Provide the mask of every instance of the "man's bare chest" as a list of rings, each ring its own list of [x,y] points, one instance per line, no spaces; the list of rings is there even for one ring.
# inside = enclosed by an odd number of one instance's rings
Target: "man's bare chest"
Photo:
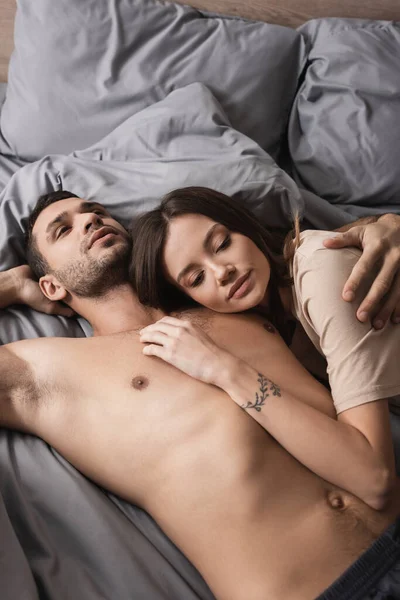
[[[44,409],[50,412],[61,412],[72,422],[94,422],[97,427],[119,429],[128,436],[139,435],[141,440],[144,432],[155,441],[158,424],[162,422],[163,438],[167,429],[179,440],[189,437],[208,420],[212,423],[220,413],[232,412],[236,407],[233,402],[227,402],[223,392],[190,377],[158,358],[145,356],[138,335],[134,332],[124,335],[74,340],[58,340],[45,360],[41,356],[39,377]]]
[[[71,397],[99,402],[112,402],[120,404],[126,402],[139,408],[142,403],[150,400],[154,403],[182,389],[182,385],[192,389],[196,387],[196,381],[187,382],[187,377],[169,365],[158,359],[146,357],[143,353],[143,346],[137,333],[133,332],[125,335],[73,340],[63,348],[55,362],[51,377],[51,383],[48,387]]]

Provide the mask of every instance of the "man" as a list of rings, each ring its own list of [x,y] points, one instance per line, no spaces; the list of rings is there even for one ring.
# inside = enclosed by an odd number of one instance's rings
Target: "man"
[[[102,486],[147,510],[202,574],[218,600],[309,600],[322,593],[361,556],[361,563],[352,566],[351,579],[373,562],[375,580],[400,557],[400,544],[393,524],[400,511],[400,491],[398,481],[381,511],[375,511],[354,496],[320,479],[295,460],[221,391],[190,378],[166,364],[143,355],[138,330],[163,315],[140,307],[125,275],[130,246],[129,235],[102,207],[66,193],[46,198],[32,215],[30,226],[29,259],[40,279],[40,289],[51,302],[63,302],[92,323],[95,336],[88,339],[46,338],[16,342],[0,348],[0,425],[36,434],[54,447],[83,473]],[[241,315],[211,315],[199,310],[190,316],[201,321],[220,345],[229,347],[232,353],[256,366],[289,392],[292,388],[305,403],[311,386],[320,396],[319,409],[334,417],[325,389],[307,375],[275,333],[266,330],[258,320]],[[1,295],[3,305],[20,300],[19,293],[26,287],[18,284],[15,271],[3,280]],[[339,598],[344,584],[357,585],[346,575],[330,592],[330,598]],[[293,376],[287,382],[275,356],[285,354],[285,368],[290,364]]]

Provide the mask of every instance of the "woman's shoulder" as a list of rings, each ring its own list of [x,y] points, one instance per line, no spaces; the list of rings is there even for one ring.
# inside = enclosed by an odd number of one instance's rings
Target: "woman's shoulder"
[[[335,232],[310,230],[301,233],[301,245],[297,248],[293,260],[291,273],[293,278],[294,289],[297,299],[301,298],[306,299],[311,296],[334,293],[342,288],[360,257],[361,251],[354,247],[335,249],[325,248],[323,241],[335,235]]]
[[[333,250],[329,249],[324,246],[324,241],[335,236],[336,232],[332,231],[318,230],[305,230],[300,235],[300,244],[295,252],[295,256],[310,258],[316,253],[320,254],[321,253],[337,257],[343,254],[343,252],[347,254],[350,253],[354,255],[358,258],[361,254],[360,250],[354,247],[349,247],[341,249],[337,249]]]
[[[300,233],[300,245],[296,250],[296,254],[309,257],[313,255],[316,252],[323,250],[333,252],[324,246],[324,240],[335,237],[336,233],[335,231],[328,231],[322,230],[308,229]],[[359,255],[360,251],[356,248],[345,248],[345,250],[349,250],[354,253]],[[333,251],[337,253],[337,250]]]

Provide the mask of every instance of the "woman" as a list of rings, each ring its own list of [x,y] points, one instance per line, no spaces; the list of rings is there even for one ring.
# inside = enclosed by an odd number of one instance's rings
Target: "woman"
[[[290,341],[291,325],[297,317],[315,345],[326,357],[334,404],[338,416],[335,420],[313,408],[313,397],[306,403],[269,379],[269,373],[260,374],[250,365],[232,360],[226,350],[218,348],[203,331],[169,316],[141,331],[141,339],[145,344],[144,353],[162,358],[191,375],[223,389],[304,465],[336,485],[340,485],[377,509],[383,505],[394,479],[394,458],[389,425],[388,398],[400,392],[400,380],[396,359],[400,330],[391,324],[376,332],[368,324],[356,322],[351,306],[338,300],[344,283],[358,257],[354,249],[338,252],[324,251],[323,240],[327,232],[305,232],[293,259],[293,279],[289,275],[288,262],[281,256],[282,241],[265,230],[251,214],[222,194],[205,188],[187,188],[169,193],[159,208],[139,218],[133,225],[133,257],[131,276],[142,303],[170,312],[194,302],[221,313],[237,313],[251,310],[266,314],[286,341]],[[277,346],[276,352],[283,364],[289,364],[288,351]],[[299,423],[300,436],[293,425],[293,419]],[[289,242],[286,246],[286,256],[291,255]],[[316,387],[311,395],[320,393]]]

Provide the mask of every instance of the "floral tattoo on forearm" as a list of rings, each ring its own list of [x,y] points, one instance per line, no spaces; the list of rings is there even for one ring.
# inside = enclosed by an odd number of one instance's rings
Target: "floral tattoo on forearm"
[[[258,377],[259,389],[255,394],[255,401],[253,402],[249,401],[245,404],[240,406],[245,410],[255,409],[256,411],[261,412],[262,406],[264,406],[266,400],[270,395],[274,396],[281,397],[281,392],[280,387],[262,375],[263,374],[258,373]]]

